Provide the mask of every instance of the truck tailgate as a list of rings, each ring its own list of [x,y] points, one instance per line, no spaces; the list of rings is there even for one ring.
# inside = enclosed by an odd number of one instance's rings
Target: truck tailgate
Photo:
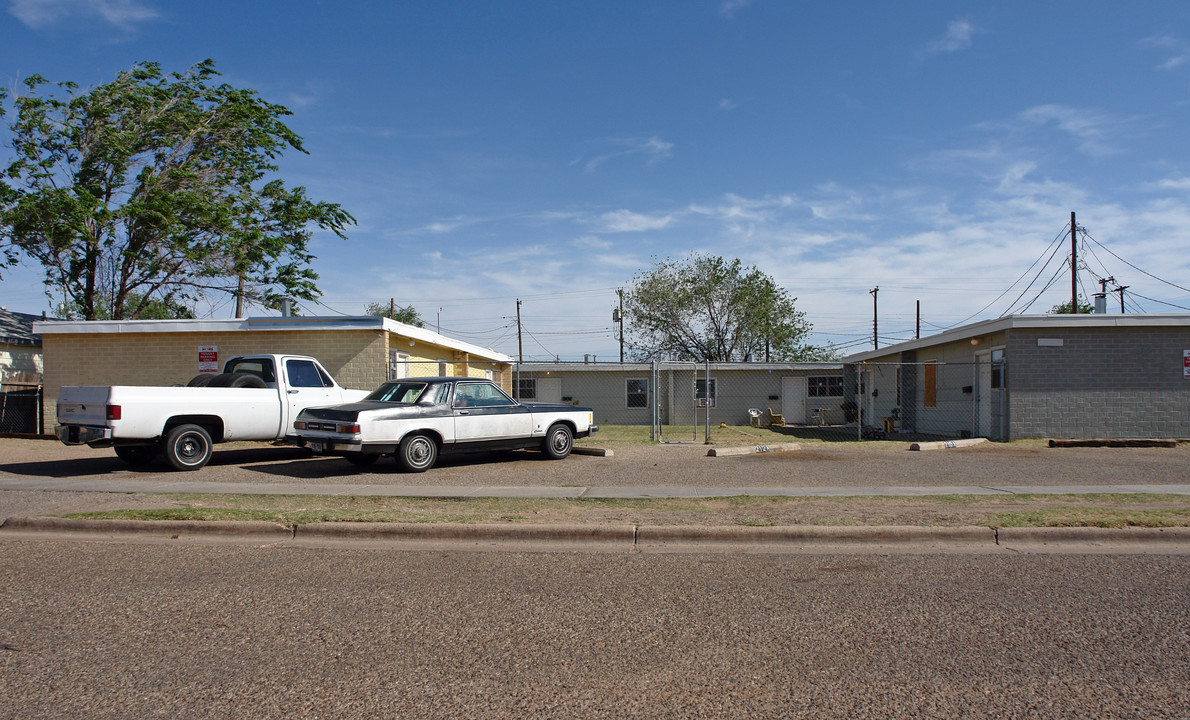
[[[69,386],[61,388],[57,404],[57,415],[59,424],[101,426],[107,423],[106,407],[110,396],[110,386]]]

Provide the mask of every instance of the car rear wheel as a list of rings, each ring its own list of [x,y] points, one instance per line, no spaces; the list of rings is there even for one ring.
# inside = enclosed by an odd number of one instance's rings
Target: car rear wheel
[[[550,459],[563,459],[569,455],[573,446],[573,435],[568,425],[558,423],[550,427],[543,442],[543,451]]]
[[[375,454],[351,453],[344,456],[347,461],[358,467],[367,467],[372,465],[379,459],[380,455]]]
[[[212,441],[208,432],[199,425],[188,424],[178,426],[169,431],[165,439],[164,450],[167,458],[171,466],[178,470],[189,471],[201,469],[209,461],[212,451]]]
[[[437,443],[429,436],[422,434],[414,434],[405,437],[401,442],[397,452],[397,459],[401,468],[408,472],[424,472],[435,464],[438,453]]]

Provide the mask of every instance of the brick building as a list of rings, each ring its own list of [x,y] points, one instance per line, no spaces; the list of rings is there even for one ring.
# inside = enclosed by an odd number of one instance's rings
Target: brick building
[[[383,317],[259,317],[223,320],[57,321],[36,322],[33,329],[42,339],[47,425],[55,421],[58,390],[66,385],[163,385],[186,384],[193,376],[238,355],[265,353],[288,353],[315,356],[341,386],[369,391],[390,378],[421,375],[453,375],[489,377],[511,392],[511,358],[500,353]]]
[[[971,324],[936,335],[843,358],[846,389],[869,419],[887,417],[896,406],[898,420],[908,431],[946,435],[974,434],[1000,440],[1036,437],[1063,438],[1190,438],[1190,314],[1083,314],[1075,315],[1018,315]]]

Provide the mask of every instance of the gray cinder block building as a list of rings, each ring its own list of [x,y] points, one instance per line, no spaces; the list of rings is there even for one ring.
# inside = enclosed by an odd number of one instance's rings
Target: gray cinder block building
[[[1086,314],[1078,315],[1018,315],[971,324],[933,336],[844,357],[845,394],[855,396],[866,421],[894,414],[906,430],[944,435],[978,435],[1000,440],[1036,437],[1061,438],[1190,438],[1190,314]]]

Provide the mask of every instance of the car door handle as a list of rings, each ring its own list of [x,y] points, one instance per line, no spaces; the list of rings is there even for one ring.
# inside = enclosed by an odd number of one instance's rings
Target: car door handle
[[[299,391],[295,389],[289,389],[288,391],[287,389],[287,394],[298,394]]]
[[[458,413],[460,415],[468,415],[469,413],[469,411],[465,410],[459,410]]]

